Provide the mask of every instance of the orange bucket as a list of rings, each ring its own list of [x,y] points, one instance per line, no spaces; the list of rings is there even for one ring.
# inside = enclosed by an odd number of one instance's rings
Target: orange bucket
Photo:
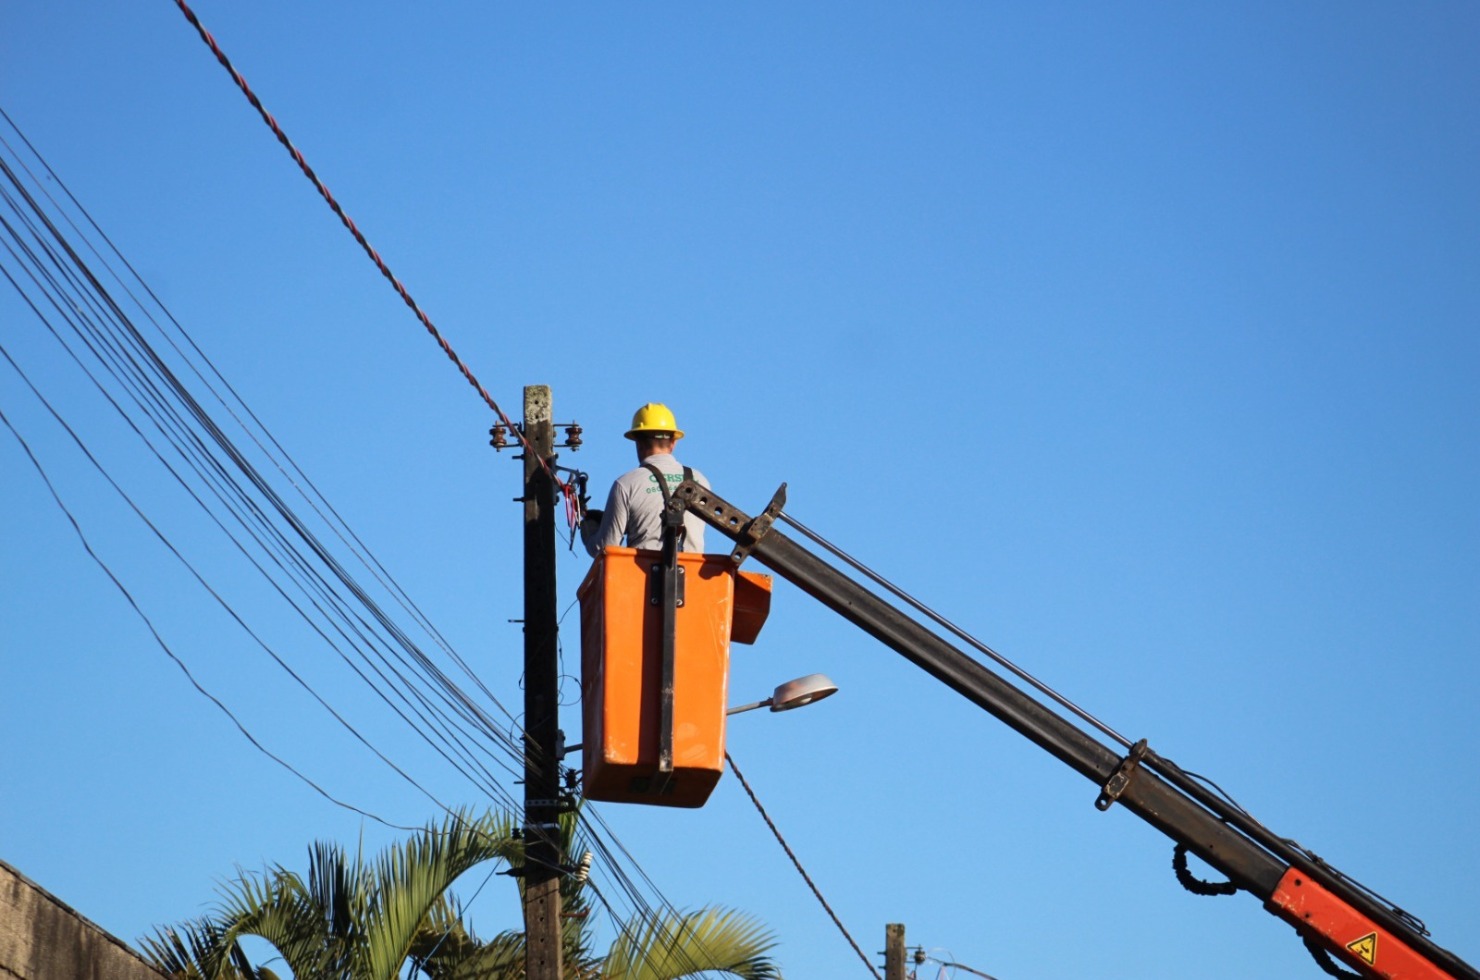
[[[673,771],[665,780],[658,771],[660,700],[662,677],[662,610],[657,601],[661,553],[609,546],[596,560],[579,589],[582,634],[583,790],[587,799],[684,807],[702,807],[723,773],[729,650],[733,622],[752,640],[769,610],[770,576],[737,576],[728,555],[678,554],[683,599],[676,611],[673,722]],[[742,598],[745,612],[736,616]]]

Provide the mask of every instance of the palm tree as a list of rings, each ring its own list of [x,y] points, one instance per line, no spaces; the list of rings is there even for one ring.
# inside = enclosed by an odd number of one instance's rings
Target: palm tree
[[[297,980],[394,980],[421,975],[430,980],[518,980],[524,976],[524,936],[515,930],[481,941],[463,921],[463,909],[448,890],[462,873],[489,860],[521,867],[524,850],[510,815],[452,813],[439,825],[430,825],[400,845],[391,847],[369,863],[329,842],[311,846],[308,879],[277,865],[259,875],[244,874],[222,887],[223,903],[213,914],[158,931],[140,941],[148,958],[164,973],[179,980],[279,980],[272,970],[252,963],[239,941],[252,936],[269,942]],[[567,875],[560,886],[567,915],[563,939],[566,974],[574,980],[674,980],[707,972],[724,973],[750,980],[780,980],[780,971],[767,955],[775,942],[752,918],[719,908],[652,916],[624,926],[605,957],[594,957],[586,931],[588,907],[583,879]],[[573,813],[561,822],[568,853],[576,826]]]

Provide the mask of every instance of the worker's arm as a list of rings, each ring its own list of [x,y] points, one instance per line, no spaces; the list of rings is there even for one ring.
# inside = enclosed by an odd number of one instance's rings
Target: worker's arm
[[[587,509],[578,528],[583,546],[593,558],[600,552],[600,547],[597,543],[601,523],[604,516],[604,511],[599,509]]]
[[[626,530],[628,519],[628,506],[627,497],[618,483],[614,483],[609,493],[605,509],[600,512],[600,523],[589,532],[584,523],[581,530],[582,542],[591,557],[598,557],[604,547],[620,545]]]

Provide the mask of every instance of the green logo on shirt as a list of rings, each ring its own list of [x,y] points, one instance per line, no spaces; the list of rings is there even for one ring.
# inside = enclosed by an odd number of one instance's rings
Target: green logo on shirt
[[[658,478],[649,472],[648,477],[649,483],[654,485],[644,489],[643,493],[655,493],[662,491],[656,484]],[[665,480],[670,484],[680,484],[683,480],[682,474],[665,474]]]

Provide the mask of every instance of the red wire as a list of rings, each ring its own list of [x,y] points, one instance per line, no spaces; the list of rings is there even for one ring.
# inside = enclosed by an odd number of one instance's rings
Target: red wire
[[[572,531],[579,525],[579,510],[571,484],[567,482],[559,484],[563,496],[568,525]]]

